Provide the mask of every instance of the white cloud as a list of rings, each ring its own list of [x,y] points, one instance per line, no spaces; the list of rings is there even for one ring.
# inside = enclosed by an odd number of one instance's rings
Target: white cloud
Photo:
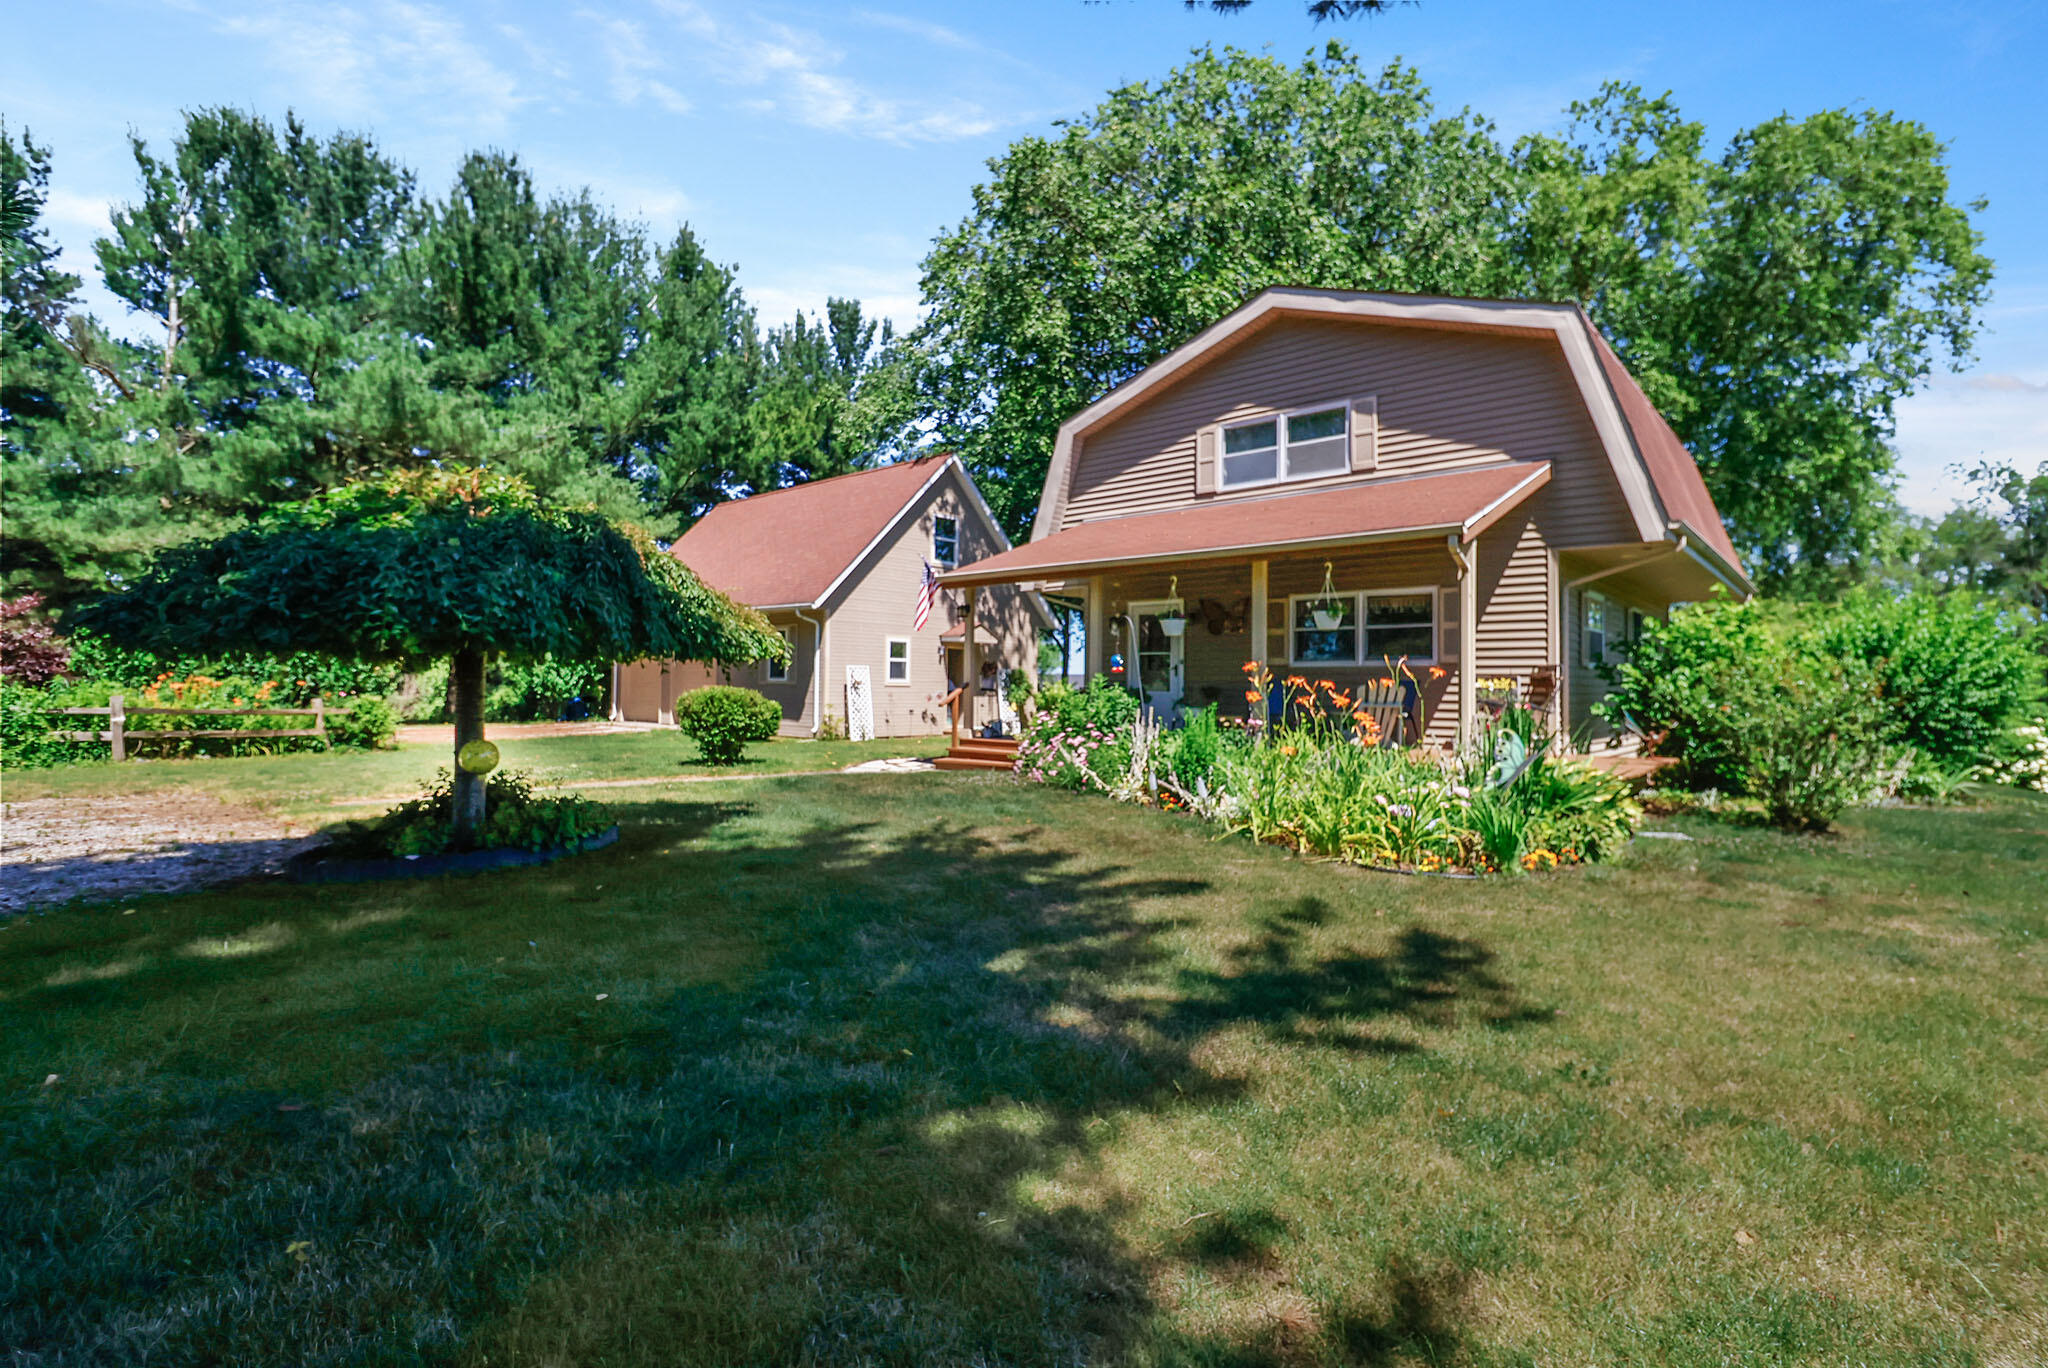
[[[688,114],[692,103],[671,85],[652,74],[665,70],[665,63],[650,44],[642,25],[628,20],[607,18],[586,10],[578,12],[578,18],[594,28],[609,68],[609,89],[620,104],[635,105],[645,99],[674,115]]]
[[[115,203],[110,197],[82,194],[63,187],[52,186],[48,191],[42,216],[62,237],[87,239],[106,234],[110,229],[110,215]]]
[[[786,324],[800,311],[815,320],[823,316],[827,299],[834,297],[858,299],[866,317],[891,320],[899,334],[915,326],[921,317],[918,269],[914,264],[894,269],[843,263],[808,263],[799,278],[780,274],[764,281],[752,279],[742,270],[742,287],[763,328]]]
[[[2037,374],[1981,373],[1938,379],[1925,391],[1901,401],[1897,407],[1896,444],[1901,475],[1898,492],[1904,506],[1918,513],[1937,514],[1973,493],[1960,472],[1982,461],[2010,464],[2030,472],[2048,461],[2048,370]]]
[[[691,42],[691,54],[711,77],[732,86],[765,92],[755,97],[770,110],[809,128],[904,144],[949,141],[978,136],[995,128],[998,121],[979,105],[966,100],[910,101],[882,95],[840,71],[845,57],[819,34],[751,16],[734,23],[714,16],[692,0],[655,0],[657,6]]]
[[[386,117],[396,100],[405,99],[421,110],[427,122],[484,133],[502,131],[512,114],[529,99],[511,75],[498,67],[460,22],[434,6],[398,0],[378,0],[366,9],[308,3],[271,3],[215,15],[216,29],[262,47],[268,73],[284,79],[295,103],[336,117],[367,120]]]

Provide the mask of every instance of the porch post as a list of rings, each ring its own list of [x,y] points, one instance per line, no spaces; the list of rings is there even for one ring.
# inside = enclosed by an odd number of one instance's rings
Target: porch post
[[[1249,627],[1252,647],[1249,659],[1263,666],[1267,663],[1269,644],[1268,604],[1269,600],[1269,561],[1262,558],[1250,562],[1250,600]]]
[[[1084,615],[1084,686],[1090,684],[1105,671],[1106,664],[1106,606],[1105,583],[1101,575],[1087,579]]]
[[[973,736],[976,723],[975,707],[980,673],[980,663],[978,643],[976,639],[977,623],[978,587],[969,585],[965,590],[964,599],[965,633],[963,647],[963,668],[965,692],[962,701],[969,734]]]
[[[1476,596],[1479,541],[1475,536],[1464,548],[1464,553],[1458,561],[1459,616],[1458,699],[1458,740],[1461,745],[1470,743],[1475,735],[1477,674],[1478,630]]]

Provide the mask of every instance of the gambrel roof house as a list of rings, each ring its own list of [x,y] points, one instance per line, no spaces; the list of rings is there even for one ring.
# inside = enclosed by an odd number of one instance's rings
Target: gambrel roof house
[[[1036,595],[1013,589],[980,596],[980,630],[971,649],[965,639],[962,594],[939,589],[920,624],[918,595],[928,564],[934,573],[1009,549],[1009,543],[957,457],[940,456],[900,462],[737,499],[712,507],[670,550],[706,583],[765,614],[792,645],[792,661],[786,666],[644,661],[615,666],[612,713],[615,719],[672,723],[677,695],[716,681],[756,687],[784,708],[783,734],[803,737],[848,721],[847,666],[867,666],[876,736],[936,734],[949,726],[944,697],[973,673],[988,716],[997,671],[1035,663],[1036,631],[1049,617]]]
[[[1445,742],[1473,726],[1482,681],[1504,682],[1582,739],[1606,739],[1609,728],[1590,713],[1605,687],[1598,668],[1651,618],[1720,586],[1745,596],[1752,588],[1691,456],[1584,313],[1569,305],[1279,287],[1267,289],[1061,426],[1030,543],[964,565],[943,577],[950,586],[1036,586],[1084,605],[1089,671],[1134,684],[1160,709],[1209,703],[1242,715],[1245,662],[1352,686],[1387,677],[1401,659],[1424,681],[1411,721]]]

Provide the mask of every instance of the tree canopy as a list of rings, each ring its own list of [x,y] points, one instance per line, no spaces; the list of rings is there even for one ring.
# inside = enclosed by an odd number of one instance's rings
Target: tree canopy
[[[1922,126],[1878,111],[1777,118],[1738,134],[1718,157],[1671,101],[1619,84],[1572,108],[1566,132],[1505,142],[1475,113],[1439,114],[1417,71],[1397,63],[1375,73],[1334,42],[1295,66],[1234,50],[1203,51],[1156,83],[1130,85],[1050,137],[1024,137],[993,161],[968,217],[938,239],[923,268],[928,320],[916,338],[922,403],[942,438],[961,449],[1012,534],[1028,527],[1059,423],[1268,284],[1551,299],[1584,305],[1691,447],[1746,559],[1768,580],[1831,573],[1869,556],[1888,518],[1892,409],[1938,362],[1966,356],[1991,278],[1966,206],[1951,202],[1942,145]]]
[[[132,584],[76,608],[68,622],[121,644],[167,654],[314,651],[345,658],[416,665],[473,651],[514,660],[663,658],[744,661],[785,654],[786,646],[761,617],[706,586],[644,534],[615,523],[593,508],[551,505],[515,476],[461,469],[392,473],[271,510],[247,528],[167,549]]]
[[[124,338],[86,315],[41,223],[51,156],[26,136],[2,135],[8,264],[0,438],[9,465],[5,583],[45,591],[59,605],[138,573],[157,548],[222,532],[351,480],[454,462],[516,475],[549,500],[593,507],[670,536],[717,501],[867,462],[885,425],[864,417],[856,396],[889,347],[849,300],[830,303],[853,327],[825,367],[805,360],[810,336],[840,337],[840,322],[795,321],[763,337],[729,267],[716,263],[687,226],[663,246],[583,193],[543,195],[515,156],[483,152],[464,159],[444,197],[422,195],[412,174],[361,133],[314,134],[290,115],[281,128],[239,109],[193,111],[166,153],[133,139],[137,197],[117,210],[97,250],[99,274],[141,331]]]

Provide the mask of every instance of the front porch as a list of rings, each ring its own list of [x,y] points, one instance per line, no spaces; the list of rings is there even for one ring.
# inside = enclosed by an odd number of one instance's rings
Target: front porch
[[[1247,663],[1260,665],[1276,679],[1327,680],[1356,697],[1372,684],[1413,680],[1406,694],[1406,738],[1446,747],[1470,733],[1488,702],[1509,696],[1553,717],[1561,716],[1556,616],[1550,600],[1547,556],[1539,558],[1534,577],[1517,576],[1512,549],[1441,536],[1259,556],[1104,567],[1099,573],[1038,583],[1045,595],[1079,609],[1084,623],[1084,680],[1104,678],[1137,689],[1162,716],[1213,705],[1224,718],[1243,719],[1269,704],[1247,700]]]

